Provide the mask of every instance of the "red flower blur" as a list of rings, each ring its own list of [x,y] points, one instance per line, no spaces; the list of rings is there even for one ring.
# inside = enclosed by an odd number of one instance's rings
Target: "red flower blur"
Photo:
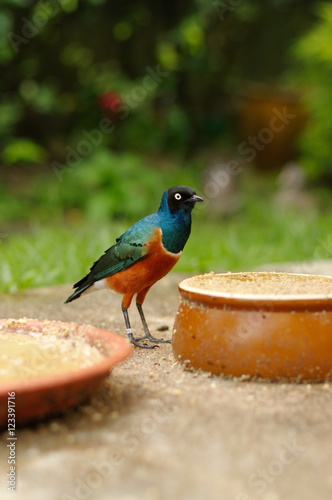
[[[112,111],[110,112],[116,113],[120,112],[120,110],[122,103],[122,98],[120,94],[118,92],[114,91],[106,91],[98,96],[98,104],[101,109],[105,111]]]

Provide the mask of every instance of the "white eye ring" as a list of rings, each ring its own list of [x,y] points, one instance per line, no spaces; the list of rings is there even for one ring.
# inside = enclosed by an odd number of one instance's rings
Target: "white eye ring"
[[[175,195],[175,199],[178,200],[180,200],[182,198],[181,194],[177,193]]]

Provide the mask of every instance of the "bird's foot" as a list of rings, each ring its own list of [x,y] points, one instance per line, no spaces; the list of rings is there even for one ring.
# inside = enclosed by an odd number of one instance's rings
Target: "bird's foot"
[[[141,348],[150,349],[159,348],[159,346],[157,345],[151,345],[139,342],[140,339],[137,339],[133,338],[129,341],[135,346]]]
[[[135,338],[133,335],[131,328],[127,328],[127,332],[129,340],[134,346],[142,348],[149,349],[159,348],[159,346],[157,345],[151,345],[143,343],[140,343],[140,339],[141,340],[146,337],[139,338]]]
[[[150,341],[150,342],[161,343],[171,343],[171,340],[161,339],[153,337],[150,332],[145,332],[147,333],[143,336],[138,338],[137,340],[140,341],[144,339],[146,339]]]
[[[153,337],[150,332],[143,312],[142,306],[143,305],[136,301],[136,305],[141,319],[145,334],[144,336],[137,339],[139,341],[145,339],[146,339],[151,342],[158,343],[171,343],[171,341],[169,340],[161,339]]]

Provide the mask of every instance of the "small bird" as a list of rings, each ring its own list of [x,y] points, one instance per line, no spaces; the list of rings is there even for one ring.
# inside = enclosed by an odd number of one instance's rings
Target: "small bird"
[[[89,274],[74,285],[75,291],[64,303],[68,303],[78,298],[83,294],[106,288],[123,294],[122,309],[128,337],[131,343],[138,347],[147,348],[154,348],[159,346],[139,342],[144,339],[154,343],[165,342],[170,343],[170,341],[153,337],[150,332],[144,315],[142,306],[147,293],[154,284],[168,273],[178,261],[191,232],[191,214],[196,202],[204,201],[192,188],[185,186],[174,186],[164,191],[158,212],[150,215],[142,219],[129,228],[126,232],[116,239],[116,243],[108,249],[91,267]],[[136,294],[136,305],[144,328],[145,336],[138,338],[134,338],[127,310]]]

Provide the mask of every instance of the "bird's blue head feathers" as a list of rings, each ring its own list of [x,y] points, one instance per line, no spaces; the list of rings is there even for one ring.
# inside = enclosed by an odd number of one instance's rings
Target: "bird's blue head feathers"
[[[160,224],[163,235],[162,239],[164,247],[170,252],[177,253],[182,250],[190,234],[191,228],[191,214],[196,202],[204,201],[201,197],[197,196],[195,191],[191,188],[186,186],[174,186],[165,191],[162,198],[158,213],[160,217]]]

